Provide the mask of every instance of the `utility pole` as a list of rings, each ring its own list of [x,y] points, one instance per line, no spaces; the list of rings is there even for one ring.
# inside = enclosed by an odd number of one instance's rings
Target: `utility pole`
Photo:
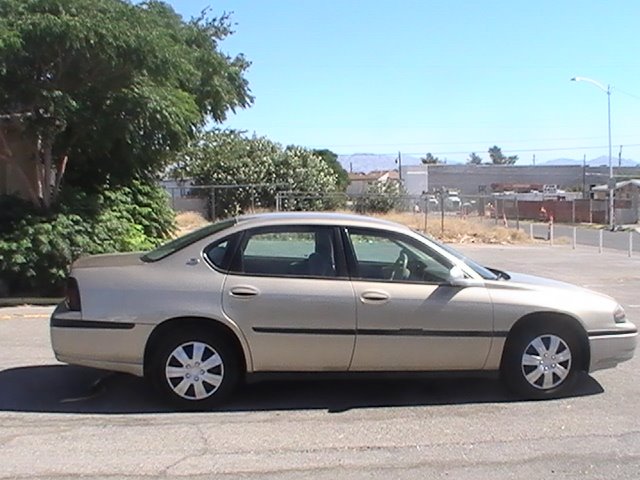
[[[398,165],[399,176],[399,180],[402,181],[402,158],[401,153],[399,150],[398,155],[396,162]]]
[[[622,150],[623,146],[621,144],[620,146],[618,158],[618,167],[621,167],[621,160]]]
[[[536,164],[536,156],[537,155],[533,154],[533,160],[532,158],[533,162],[533,163],[534,168]]]
[[[583,199],[586,199],[587,197],[586,186],[586,154],[583,154]]]

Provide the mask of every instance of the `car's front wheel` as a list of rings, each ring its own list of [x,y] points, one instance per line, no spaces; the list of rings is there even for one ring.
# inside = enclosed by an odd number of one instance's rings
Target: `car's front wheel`
[[[538,399],[559,397],[569,393],[573,387],[582,365],[582,351],[578,336],[572,328],[566,325],[553,322],[542,322],[538,325],[531,325],[522,329],[509,338],[506,346],[502,364],[502,373],[507,386],[517,393],[526,398],[533,398]]]
[[[240,377],[238,357],[233,347],[223,338],[219,338],[215,335],[193,329],[185,332],[172,332],[161,340],[156,351],[151,368],[151,380],[157,390],[168,400],[178,407],[193,410],[207,409],[218,405],[229,397],[236,386]]]

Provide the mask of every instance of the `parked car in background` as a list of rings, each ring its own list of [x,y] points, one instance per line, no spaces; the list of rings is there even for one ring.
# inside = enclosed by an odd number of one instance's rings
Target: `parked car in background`
[[[260,372],[413,372],[474,371],[499,373],[510,388],[527,398],[548,399],[571,392],[578,373],[612,367],[633,357],[638,333],[619,304],[610,297],[561,282],[483,267],[453,250],[402,225],[361,216],[319,213],[258,214],[221,221],[176,239],[148,253],[105,255],[83,258],[73,264],[66,301],[58,306],[51,317],[52,347],[59,361],[145,376],[165,398],[184,408],[208,408],[226,400],[242,380]]]

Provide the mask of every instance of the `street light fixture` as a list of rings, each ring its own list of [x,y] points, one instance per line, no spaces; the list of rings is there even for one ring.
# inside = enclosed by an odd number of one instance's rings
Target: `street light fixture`
[[[613,175],[612,156],[611,124],[611,111],[610,104],[611,92],[610,85],[605,86],[599,82],[590,78],[584,77],[572,77],[571,81],[591,83],[607,94],[608,131],[608,152],[609,174],[609,228],[614,231],[614,196],[615,184]]]

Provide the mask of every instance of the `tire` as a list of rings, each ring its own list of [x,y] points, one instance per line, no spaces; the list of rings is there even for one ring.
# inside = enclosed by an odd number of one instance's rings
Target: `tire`
[[[151,383],[164,399],[181,409],[188,410],[206,410],[217,406],[227,400],[237,386],[242,372],[239,357],[233,346],[223,337],[198,329],[193,328],[183,331],[169,331],[160,341],[153,356],[150,371]]]
[[[565,324],[555,321],[544,320],[544,321],[532,323],[515,332],[508,338],[502,362],[502,377],[507,386],[514,392],[527,399],[545,399],[562,397],[570,393],[575,385],[576,379],[583,365],[583,354],[579,336],[575,329]]]

